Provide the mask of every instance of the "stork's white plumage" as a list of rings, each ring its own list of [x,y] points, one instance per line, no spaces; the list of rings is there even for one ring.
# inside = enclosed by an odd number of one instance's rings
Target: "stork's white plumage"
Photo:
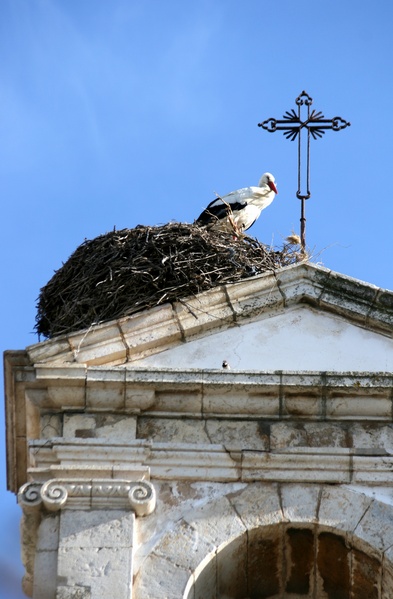
[[[275,196],[278,192],[275,183],[275,179],[273,175],[269,173],[264,173],[259,182],[258,187],[247,187],[232,192],[211,202],[195,221],[198,225],[209,225],[214,229],[231,232],[242,232],[250,228],[260,215],[261,211],[271,204]]]

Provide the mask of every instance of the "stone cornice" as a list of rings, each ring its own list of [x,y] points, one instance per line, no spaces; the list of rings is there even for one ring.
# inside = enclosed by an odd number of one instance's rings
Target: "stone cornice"
[[[36,441],[31,444],[35,455],[35,467],[29,468],[29,475],[35,480],[52,480],[54,472],[61,477],[57,481],[70,479],[74,468],[78,468],[84,456],[88,455],[90,464],[109,468],[111,462],[116,462],[118,469],[129,467],[132,463],[137,463],[149,469],[154,480],[170,480],[205,481],[224,482],[279,481],[311,483],[322,482],[332,484],[346,483],[390,485],[393,466],[393,453],[383,448],[294,447],[271,451],[255,451],[232,445],[223,445],[180,443],[164,443],[139,440],[125,444],[86,439],[67,440],[58,438],[50,442]],[[109,488],[117,486],[118,479],[106,479]],[[89,478],[82,479],[89,485]],[[86,492],[83,497],[92,497]]]
[[[357,421],[391,422],[393,410],[393,378],[391,373],[261,372],[252,371],[176,370],[145,368],[135,368],[131,366],[87,366],[79,364],[43,364],[30,366],[25,352],[7,352],[5,356],[6,383],[8,486],[14,493],[26,481],[30,459],[27,448],[30,440],[40,438],[40,418],[42,413],[82,412],[87,413],[106,413],[169,418],[269,419],[286,420],[293,418],[311,421]]]
[[[393,321],[393,293],[312,264],[303,263],[284,268],[273,274],[264,274],[236,283],[218,287],[176,303],[155,308],[127,317],[95,326],[83,331],[62,336],[28,347],[27,352],[31,364],[56,362],[94,365],[132,362],[202,336],[209,332],[215,332],[251,319],[262,318],[296,304],[305,303],[340,316],[355,324],[391,337]]]
[[[291,405],[302,393],[313,399],[296,404],[296,417],[315,419],[351,419],[391,420],[393,408],[392,403],[393,377],[392,373],[343,372],[296,372],[278,371],[272,372],[205,370],[192,369],[184,370],[151,368],[115,367],[71,367],[71,377],[67,366],[37,365],[28,393],[30,401],[41,409],[104,411],[155,416],[220,417],[225,418],[242,417],[251,418],[260,417],[279,418],[293,415],[295,409]],[[373,402],[359,410],[359,401],[371,398]]]

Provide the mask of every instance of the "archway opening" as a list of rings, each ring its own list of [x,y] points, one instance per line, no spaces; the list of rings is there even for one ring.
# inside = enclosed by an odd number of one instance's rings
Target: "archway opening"
[[[381,598],[382,578],[382,568],[381,559],[375,551],[365,549],[365,545],[357,547],[335,531],[312,526],[295,525],[292,523],[252,529],[220,548],[194,577],[194,583],[186,594],[184,599],[377,599]]]

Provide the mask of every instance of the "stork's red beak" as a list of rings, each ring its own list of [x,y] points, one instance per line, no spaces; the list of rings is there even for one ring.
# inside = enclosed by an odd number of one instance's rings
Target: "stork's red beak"
[[[278,193],[278,192],[274,182],[270,181],[269,180],[268,185],[272,191],[274,191],[277,195]]]

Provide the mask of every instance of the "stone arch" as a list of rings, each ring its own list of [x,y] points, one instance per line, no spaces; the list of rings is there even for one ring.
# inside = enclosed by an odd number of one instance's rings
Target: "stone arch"
[[[355,540],[351,540],[333,530],[329,530],[305,524],[289,523],[253,529],[219,548],[204,566],[191,576],[182,599],[294,599],[380,599],[384,574],[383,560],[375,555],[372,547],[361,542],[361,550]],[[386,599],[392,596],[391,580],[387,581],[385,575],[385,586],[384,591]]]
[[[368,495],[343,486],[263,483],[237,484],[209,484],[204,490],[204,483],[199,483],[198,501],[182,502],[182,497],[172,515],[175,519],[171,524],[168,519],[164,529],[148,554],[136,575],[133,596],[137,599],[148,596],[152,599],[307,599],[391,599],[393,592],[393,506]]]

